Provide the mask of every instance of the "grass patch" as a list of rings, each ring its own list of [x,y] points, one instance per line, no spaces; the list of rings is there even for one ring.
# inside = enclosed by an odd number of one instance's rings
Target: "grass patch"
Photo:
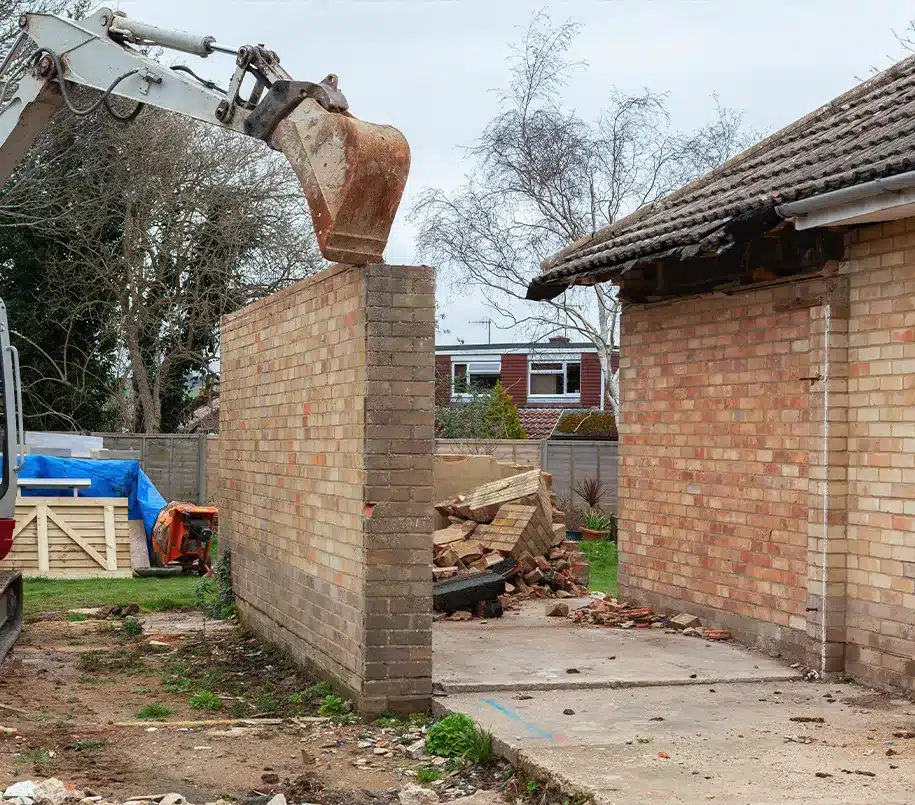
[[[607,541],[582,541],[577,544],[585,554],[590,565],[590,582],[588,586],[591,591],[603,592],[609,596],[616,597],[618,589],[617,583],[618,567],[618,552],[616,543]]]
[[[197,693],[190,697],[189,703],[191,708],[196,710],[217,711],[221,709],[223,705],[222,700],[215,694],[208,690],[204,690]]]
[[[442,775],[442,771],[434,766],[420,766],[415,769],[416,779],[419,784],[426,785],[434,782],[440,779]]]
[[[492,734],[476,725],[471,718],[463,714],[457,713],[445,717],[430,727],[426,737],[426,750],[429,754],[449,758],[465,758],[475,763],[485,763],[489,761],[492,751]]]
[[[124,619],[122,626],[123,633],[126,637],[135,638],[142,636],[143,632],[143,625],[135,618],[129,617]]]
[[[158,703],[154,703],[145,706],[136,713],[136,718],[140,720],[163,720],[169,717],[172,711],[166,706]]]
[[[117,606],[135,603],[145,610],[160,611],[164,609],[191,608],[195,607],[195,593],[196,577],[188,575],[170,578],[154,578],[59,580],[40,578],[25,578],[24,583],[24,613],[26,619],[35,617],[41,613],[98,606]]]
[[[83,613],[68,613],[66,620],[69,622],[83,622],[88,620],[88,616]]]

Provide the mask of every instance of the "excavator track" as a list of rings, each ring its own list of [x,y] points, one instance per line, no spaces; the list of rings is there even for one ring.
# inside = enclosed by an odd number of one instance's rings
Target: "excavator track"
[[[0,663],[4,660],[18,638],[22,629],[23,599],[23,581],[21,573],[14,571],[0,572]]]

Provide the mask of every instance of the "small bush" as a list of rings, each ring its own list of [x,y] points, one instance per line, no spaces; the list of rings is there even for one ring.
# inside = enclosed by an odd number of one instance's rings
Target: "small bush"
[[[190,697],[189,702],[191,708],[196,710],[217,711],[221,709],[223,705],[222,700],[217,695],[210,691],[205,690],[197,693]]]
[[[143,635],[143,626],[136,618],[128,617],[123,621],[122,628],[124,635],[131,638],[137,638]]]
[[[447,716],[430,727],[426,737],[426,751],[433,755],[450,758],[465,758],[476,763],[485,763],[490,760],[492,749],[492,734],[476,725],[467,715],[457,713]]]
[[[615,518],[600,511],[592,508],[588,510],[584,517],[582,525],[586,528],[596,531],[606,531],[611,532],[611,537],[615,529]]]
[[[429,784],[438,780],[442,775],[442,771],[434,766],[420,766],[415,769],[417,782],[423,785]]]
[[[154,703],[145,706],[136,713],[136,718],[140,720],[162,720],[168,718],[171,714],[171,710],[166,706],[158,703]]]
[[[600,479],[589,477],[580,481],[575,485],[574,490],[587,504],[590,510],[597,508],[604,497],[606,493],[606,487]]]

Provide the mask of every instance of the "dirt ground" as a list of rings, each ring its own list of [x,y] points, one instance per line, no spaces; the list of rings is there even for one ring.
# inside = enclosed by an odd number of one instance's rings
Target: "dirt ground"
[[[0,679],[0,724],[15,731],[0,736],[0,782],[53,776],[109,799],[123,801],[139,795],[177,791],[193,803],[212,802],[220,798],[243,799],[282,791],[294,801],[320,803],[397,802],[396,790],[413,781],[417,767],[437,767],[442,779],[429,784],[446,800],[505,785],[512,771],[501,762],[485,768],[443,766],[444,760],[409,759],[403,751],[422,737],[423,720],[366,725],[361,723],[338,724],[316,716],[320,698],[305,694],[314,681],[231,626],[207,622],[205,631],[199,614],[162,614],[143,617],[144,634],[128,638],[122,622],[107,620],[46,620],[28,624]],[[282,723],[169,727],[154,721],[124,727],[149,705],[168,707],[167,721],[280,718]],[[191,695],[204,690],[220,697],[217,712],[191,708]]]

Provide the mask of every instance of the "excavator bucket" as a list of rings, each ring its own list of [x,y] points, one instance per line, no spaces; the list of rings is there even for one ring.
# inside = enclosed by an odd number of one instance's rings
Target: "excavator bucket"
[[[383,253],[404,189],[410,168],[410,153],[408,144],[402,133],[391,126],[368,123],[346,114],[328,112],[309,97],[278,125],[272,136],[271,145],[288,158],[302,185],[310,208],[319,246],[324,257],[331,261],[357,265],[383,262]]]

